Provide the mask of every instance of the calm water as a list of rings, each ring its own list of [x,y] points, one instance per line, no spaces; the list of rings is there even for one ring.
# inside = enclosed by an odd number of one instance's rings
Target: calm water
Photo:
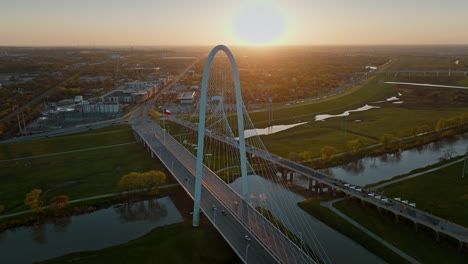
[[[276,133],[282,131],[307,123],[308,122],[300,122],[302,123],[298,123],[287,125],[276,125],[261,129],[247,129],[244,134],[245,136],[245,138],[247,138],[258,135],[268,135]]]
[[[358,161],[341,166],[333,167],[323,171],[349,183],[361,186],[389,179],[395,176],[410,172],[412,170],[430,165],[438,162],[450,152],[453,156],[465,154],[468,143],[468,133],[457,136],[453,138],[440,141],[428,144],[420,148],[409,149],[396,154],[384,155],[373,158],[365,158]]]
[[[275,183],[256,175],[253,175],[249,177],[249,188],[252,193],[250,197],[252,203],[256,206],[266,208],[290,230],[300,237],[313,249],[318,240],[321,245],[318,245],[325,251],[332,263],[383,263],[385,262],[352,240],[324,224],[303,211],[297,204],[297,203],[306,199],[302,196],[290,191]],[[239,178],[229,185],[239,193],[242,193],[241,179]]]
[[[183,218],[169,197],[129,204],[124,204],[86,214],[59,219],[32,227],[21,227],[14,230],[8,230],[0,234],[0,264],[18,264],[44,260],[59,256],[69,252],[103,248],[127,242],[142,236],[156,227],[182,222]]]
[[[381,108],[378,106],[371,106],[366,104],[366,105],[356,109],[346,111],[341,114],[333,115],[328,114],[324,114],[316,115],[315,117],[315,121],[323,121],[329,118],[338,117],[349,116],[351,112],[356,112],[365,111],[376,108]]]

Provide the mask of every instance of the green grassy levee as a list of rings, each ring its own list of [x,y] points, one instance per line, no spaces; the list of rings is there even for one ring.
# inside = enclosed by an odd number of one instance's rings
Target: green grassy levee
[[[468,174],[462,179],[463,160],[450,166],[409,179],[386,186],[380,189],[386,195],[392,197],[401,197],[412,202],[415,202],[418,208],[466,227],[468,227]]]
[[[412,224],[402,220],[398,225],[393,221],[393,215],[389,213],[384,213],[380,215],[374,206],[369,206],[362,207],[359,201],[352,199],[335,203],[334,207],[338,209],[345,214],[362,225],[367,229],[393,245],[422,263],[466,263],[467,257],[457,252],[457,242],[447,238],[442,239],[438,244],[435,240],[434,232],[422,227],[416,232]]]
[[[311,198],[297,204],[305,211],[322,222],[355,241],[389,263],[409,263],[408,261],[392,251],[345,220],[327,208],[320,205],[320,202],[330,200],[337,197],[329,197],[317,197]]]

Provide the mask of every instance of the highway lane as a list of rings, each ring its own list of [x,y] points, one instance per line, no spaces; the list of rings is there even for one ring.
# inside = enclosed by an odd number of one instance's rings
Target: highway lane
[[[301,250],[298,246],[293,243],[280,231],[261,215],[258,211],[245,201],[229,186],[214,173],[205,166],[203,173],[204,187],[208,189],[224,203],[226,207],[230,209],[233,214],[237,216],[242,223],[248,226],[257,237],[260,240],[285,263],[313,263],[314,261]],[[158,140],[164,143],[168,150],[176,154],[177,158],[188,168],[193,175],[195,175],[196,157],[169,135],[161,132],[161,127],[151,120],[145,112],[135,124],[134,128],[138,130],[142,129],[150,133],[154,133],[155,139],[151,140]],[[237,204],[232,201],[238,201]]]
[[[262,245],[248,229],[247,227],[238,221],[238,219],[231,214],[223,215],[221,210],[229,211],[222,202],[207,189],[206,181],[202,186],[202,191],[201,208],[203,212],[218,230],[234,250],[241,259],[247,259],[246,263],[276,263],[278,262],[272,255],[268,253]],[[154,136],[154,131],[135,125],[135,131],[142,136],[154,152],[171,172],[175,176],[177,180],[190,196],[193,197],[195,179],[193,173],[187,169],[186,165],[182,161],[177,158]],[[244,237],[246,234],[252,239],[248,242]],[[215,206],[216,210],[213,210],[213,205]]]

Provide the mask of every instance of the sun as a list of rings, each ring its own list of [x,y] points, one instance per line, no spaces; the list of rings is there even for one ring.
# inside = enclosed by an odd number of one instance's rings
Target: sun
[[[246,6],[240,9],[234,18],[233,25],[234,34],[241,44],[256,45],[271,45],[276,43],[285,33],[285,24],[284,17],[279,10],[272,6],[269,6],[265,4],[256,4],[254,5]]]

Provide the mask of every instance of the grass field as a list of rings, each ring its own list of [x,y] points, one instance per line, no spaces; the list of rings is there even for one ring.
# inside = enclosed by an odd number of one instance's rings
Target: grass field
[[[296,104],[287,108],[277,109],[273,109],[274,123],[279,124],[287,124],[306,121],[309,120],[313,120],[316,114],[325,113],[333,114],[340,113],[346,110],[353,109],[354,106],[361,107],[367,102],[374,100],[380,100],[394,95],[396,93],[393,90],[392,85],[379,85],[379,75],[376,75],[369,78],[362,87],[359,85],[350,89],[342,94],[311,102],[300,104]],[[252,120],[257,127],[264,127],[268,118],[268,111],[251,112],[250,116]]]
[[[412,224],[401,223],[397,224],[393,223],[393,214],[386,214],[380,215],[373,206],[362,207],[359,201],[353,199],[349,201],[343,201],[333,204],[336,208],[356,221],[375,234],[379,236],[422,263],[432,263],[436,264],[443,263],[466,263],[468,257],[460,255],[457,251],[457,243],[451,244],[447,241],[443,239],[439,244],[434,241],[434,233],[422,228],[416,233]]]
[[[349,237],[389,263],[408,263],[406,260],[384,246],[333,212],[327,208],[320,205],[320,202],[330,200],[337,197],[315,197],[299,203],[299,206],[308,213],[339,232]]]
[[[327,145],[336,147],[339,152],[346,151],[347,146],[344,136],[340,131],[336,129],[317,126],[313,123],[311,124],[306,124],[292,128],[283,133],[281,132],[266,136],[261,136],[262,140],[269,151],[278,155],[285,157],[287,157],[289,152],[294,152],[311,151],[315,156],[319,156],[319,152],[322,147]],[[358,138],[362,139],[368,145],[378,143],[375,140],[356,135],[356,134],[347,133],[346,140],[350,140]]]
[[[411,136],[413,128],[425,125],[434,128],[440,118],[447,118],[459,115],[467,111],[468,108],[457,108],[416,110],[403,108],[387,107],[389,108],[373,109],[368,111],[352,113],[352,116],[346,117],[331,118],[324,121],[313,121],[275,134],[260,136],[270,152],[287,157],[288,152],[294,152],[311,151],[315,156],[319,156],[319,149],[326,145],[335,147],[340,152],[348,150],[347,142],[360,137],[365,146],[379,143],[379,137],[385,133],[389,133],[399,137]],[[362,120],[359,122],[352,122],[355,120]]]
[[[425,125],[433,129],[441,118],[450,118],[468,112],[468,107],[464,104],[454,106],[447,104],[441,105],[431,92],[422,104],[416,98],[417,93],[411,95],[410,103],[405,101],[405,93],[401,97],[403,104],[394,104],[390,102],[385,102],[385,98],[396,96],[401,89],[399,85],[381,84],[380,80],[391,81],[396,81],[404,77],[380,74],[370,77],[362,86],[357,86],[339,95],[311,102],[306,102],[288,107],[273,110],[273,124],[288,124],[311,121],[307,124],[274,134],[262,137],[268,149],[277,154],[282,155],[292,152],[312,151],[317,156],[320,148],[326,145],[333,146],[340,151],[347,150],[347,141],[360,137],[365,139],[365,145],[375,144],[379,137],[385,134],[392,134],[398,137],[411,136],[413,128]],[[422,56],[399,56],[393,58],[393,62],[388,68],[389,70],[408,69],[426,69],[431,70],[440,69],[447,70],[454,62],[453,58],[436,56]],[[366,104],[382,107],[361,112],[353,112],[350,116],[330,118],[324,121],[314,121],[315,116],[319,114],[340,114],[347,110],[355,109]],[[268,111],[259,111],[249,114],[257,127],[267,127]],[[457,80],[462,77],[453,77]],[[452,89],[451,93],[458,92]],[[463,84],[467,81],[461,80]],[[302,143],[294,143],[298,141]]]
[[[130,127],[126,126],[113,127],[87,133],[33,141],[0,145],[2,158],[10,158],[27,157],[33,155],[40,155],[116,144],[131,143],[126,145],[95,150],[89,150],[72,153],[4,162],[0,162],[1,171],[0,176],[0,204],[5,205],[6,209],[3,213],[9,213],[29,209],[22,203],[26,193],[35,188],[40,188],[45,192],[44,201],[47,205],[50,198],[57,195],[67,195],[72,199],[76,199],[113,192],[117,191],[117,184],[121,176],[134,171],[141,172],[153,169],[162,171],[163,167],[156,159],[152,159],[141,145],[133,143],[134,139]]]
[[[410,179],[393,184],[379,189],[387,195],[394,197],[401,197],[416,203],[418,208],[464,226],[468,228],[468,175],[461,179],[461,174],[463,166],[462,161],[450,166]]]

